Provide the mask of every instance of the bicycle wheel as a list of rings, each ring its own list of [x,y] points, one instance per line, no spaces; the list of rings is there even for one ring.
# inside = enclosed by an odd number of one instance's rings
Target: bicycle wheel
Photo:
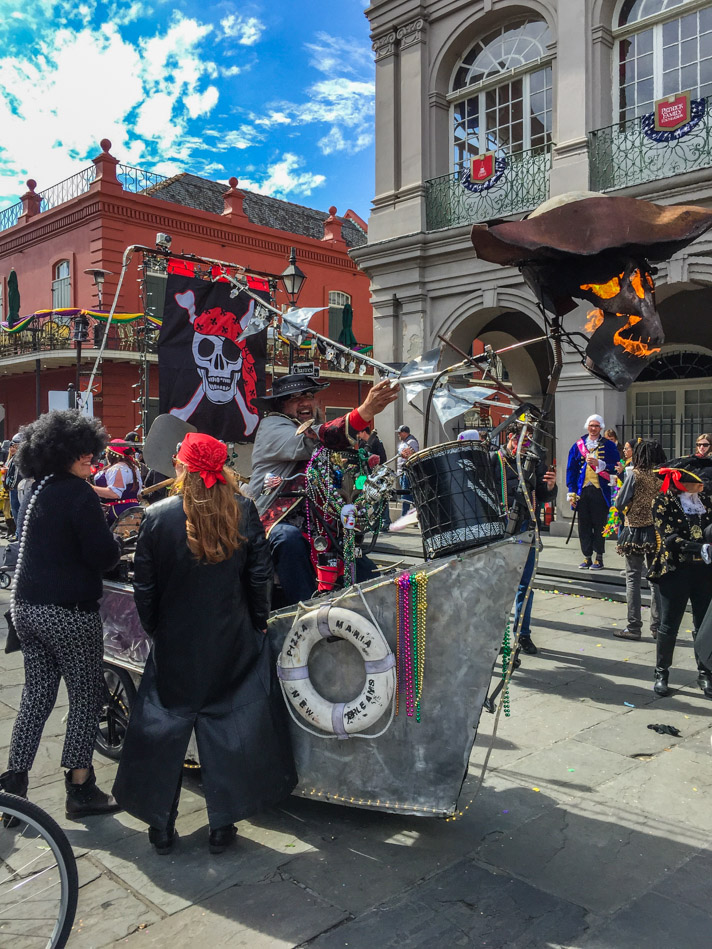
[[[136,690],[129,672],[120,667],[105,662],[103,668],[107,694],[106,701],[101,712],[95,744],[96,751],[114,760],[120,759],[132,705],[136,696]]]
[[[20,823],[11,827],[0,821],[0,945],[21,949],[60,949],[66,945],[73,923],[77,906],[78,886],[76,862],[67,837],[57,823],[38,806],[22,798],[0,791],[0,811],[9,818],[16,818]]]

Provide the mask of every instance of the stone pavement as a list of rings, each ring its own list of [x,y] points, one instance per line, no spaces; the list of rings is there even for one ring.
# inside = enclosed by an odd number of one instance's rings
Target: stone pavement
[[[179,948],[200,942],[211,947],[349,949],[471,947],[599,949],[691,949],[711,944],[712,910],[708,893],[712,864],[709,793],[712,786],[712,704],[696,689],[690,634],[682,632],[668,699],[656,699],[651,690],[654,644],[648,635],[640,644],[613,639],[611,629],[624,623],[622,604],[575,596],[536,592],[534,636],[540,655],[524,658],[511,686],[511,718],[501,717],[484,786],[474,795],[495,717],[484,712],[457,820],[447,821],[371,813],[296,797],[240,826],[237,847],[219,856],[208,855],[206,819],[198,782],[187,779],[178,820],[180,841],[172,856],[158,857],[149,847],[144,826],[124,814],[72,823],[63,818],[63,783],[59,765],[66,698],[51,716],[31,780],[31,797],[64,826],[78,858],[81,890],[71,949],[117,945]],[[3,654],[0,663],[0,756],[6,753],[23,679],[20,656]],[[109,788],[115,765],[97,756],[98,781]],[[676,739],[647,729],[652,722],[676,725],[682,734]],[[0,613],[6,609],[7,593],[0,594]]]

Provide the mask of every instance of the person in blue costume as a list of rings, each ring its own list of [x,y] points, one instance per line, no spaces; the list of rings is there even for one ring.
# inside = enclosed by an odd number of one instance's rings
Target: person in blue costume
[[[614,442],[602,436],[604,421],[600,415],[592,414],[586,421],[586,434],[576,441],[569,451],[566,475],[568,493],[567,497],[572,509],[577,512],[579,539],[584,561],[579,565],[583,569],[602,569],[605,540],[603,533],[611,503],[611,487],[616,465],[620,460],[620,454]]]

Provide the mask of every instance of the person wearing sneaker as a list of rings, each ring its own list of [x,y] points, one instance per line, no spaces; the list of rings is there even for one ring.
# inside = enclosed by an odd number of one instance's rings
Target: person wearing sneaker
[[[660,483],[653,470],[666,463],[666,457],[661,445],[656,441],[645,441],[639,439],[634,441],[632,457],[624,483],[615,500],[615,505],[623,521],[618,537],[617,552],[625,557],[626,571],[627,626],[623,629],[615,630],[613,635],[623,639],[640,640],[642,634],[641,585],[645,563],[650,569],[657,544],[652,514],[652,506],[659,493]],[[651,634],[656,638],[660,623],[660,591],[657,584],[651,584],[651,600],[650,623]]]
[[[19,710],[12,732],[7,770],[0,777],[0,788],[26,798],[30,774],[45,724],[56,702],[60,679],[65,681],[69,699],[69,711],[61,763],[66,770],[66,816],[74,819],[117,811],[116,801],[97,787],[92,765],[94,746],[104,695],[102,623],[98,603],[102,593],[102,572],[116,565],[122,548],[107,526],[99,501],[88,482],[93,459],[101,453],[109,437],[97,419],[83,417],[78,411],[53,411],[25,427],[17,456],[22,472],[35,480],[33,492],[20,513],[20,546],[12,593],[11,614],[23,654],[25,679]]]
[[[492,453],[490,457],[494,467],[496,480],[503,488],[503,505],[508,513],[521,492],[516,458],[522,426],[512,422],[506,429],[506,443],[498,452]],[[522,652],[534,656],[538,651],[531,637],[531,617],[533,605],[534,592],[529,590],[536,559],[536,551],[533,545],[526,561],[515,599],[514,608],[514,629],[519,628],[519,646]],[[529,486],[530,496],[534,510],[537,511],[540,504],[555,498],[557,491],[555,470],[549,470],[543,459],[539,458],[536,463],[532,482]],[[523,435],[522,452],[533,451],[531,431],[527,430]],[[521,531],[529,530],[532,525],[526,517],[518,526]]]
[[[593,414],[585,421],[586,432],[571,448],[568,456],[566,476],[568,494],[567,499],[578,517],[578,534],[584,560],[579,566],[583,569],[602,569],[605,544],[603,533],[608,517],[611,501],[611,479],[615,474],[616,466],[621,457],[615,444],[601,435],[605,423],[600,415]],[[592,559],[595,552],[596,560]]]
[[[712,499],[707,491],[702,471],[708,472],[712,464],[712,459],[690,456],[670,462],[656,472],[662,483],[661,492],[653,503],[652,514],[657,540],[657,549],[647,578],[659,586],[661,602],[661,618],[658,632],[654,692],[661,697],[669,694],[668,680],[679,629],[687,604],[691,605],[694,629],[699,630],[712,599],[712,546],[704,542],[705,533],[712,525]],[[712,698],[712,672],[696,652],[698,671],[697,683],[707,697]]]
[[[176,495],[150,506],[141,525],[135,555],[134,597],[141,623],[153,642],[132,712],[113,792],[124,810],[149,824],[149,840],[158,854],[169,854],[174,844],[183,765],[190,737],[195,732],[210,828],[207,842],[212,853],[222,853],[236,837],[235,822],[287,796],[297,783],[284,704],[266,634],[273,575],[269,546],[253,500],[239,495],[234,474],[227,466],[227,446],[206,434],[188,433],[176,455]]]

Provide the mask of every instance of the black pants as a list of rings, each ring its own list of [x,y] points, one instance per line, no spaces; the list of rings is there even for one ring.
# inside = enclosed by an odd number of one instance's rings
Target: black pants
[[[581,551],[586,559],[591,559],[594,550],[598,558],[602,559],[605,547],[605,540],[602,533],[608,518],[609,509],[600,489],[593,486],[587,486],[582,489],[582,493],[577,505],[578,517],[578,529]]]
[[[665,670],[670,668],[679,629],[688,600],[691,604],[694,630],[699,628],[712,599],[712,568],[702,563],[692,563],[679,566],[676,570],[661,577],[659,583],[661,598],[661,618],[657,641],[657,668]],[[705,669],[698,659],[698,668]]]

